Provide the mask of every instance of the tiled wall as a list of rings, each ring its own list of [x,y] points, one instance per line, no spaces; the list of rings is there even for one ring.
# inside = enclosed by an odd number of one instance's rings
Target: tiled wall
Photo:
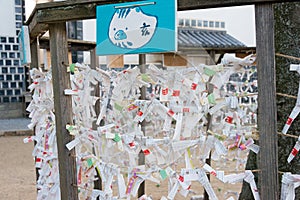
[[[15,15],[16,35],[6,36],[0,36],[0,103],[17,102],[22,102],[22,93],[25,89],[25,68],[20,65],[20,59],[19,46],[17,36],[19,32],[22,25],[22,22],[25,16],[24,15],[24,0],[15,0]]]

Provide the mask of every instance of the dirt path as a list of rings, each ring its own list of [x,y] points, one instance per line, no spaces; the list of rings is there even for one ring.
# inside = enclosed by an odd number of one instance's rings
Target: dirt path
[[[31,155],[33,148],[33,143],[28,144],[24,144],[23,141],[24,136],[8,136],[4,137],[0,137],[0,186],[0,200],[31,200],[36,199],[35,178],[35,174],[34,161]]]

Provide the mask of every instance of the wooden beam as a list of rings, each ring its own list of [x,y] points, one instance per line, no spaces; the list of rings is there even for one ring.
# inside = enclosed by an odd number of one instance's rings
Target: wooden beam
[[[215,51],[215,54],[235,53],[245,53],[248,55],[252,53],[253,55],[256,51],[256,47],[250,47],[232,48],[202,48],[204,49],[198,48],[187,48],[178,46],[178,52],[185,52],[185,54],[195,54],[199,55],[200,53],[204,54],[208,54],[208,52],[213,51]]]
[[[259,4],[255,5],[256,31],[257,57],[258,91],[258,127],[260,134],[259,144],[260,146],[260,150],[259,169],[261,169],[260,184],[260,194],[262,200],[277,200],[279,197],[278,165],[278,155],[277,132],[276,90],[275,65],[274,31],[274,15],[272,3],[267,3],[265,4]]]
[[[76,164],[75,155],[75,149],[70,151],[66,148],[66,144],[74,139],[68,132],[66,128],[66,124],[72,124],[72,107],[71,96],[67,96],[63,93],[65,89],[71,88],[70,79],[69,75],[67,72],[67,67],[64,65],[68,64],[67,36],[66,31],[66,23],[57,23],[49,25],[50,41],[51,58],[53,83],[54,99],[55,117],[56,125],[56,133],[58,153],[59,171],[60,176],[60,180],[61,200],[78,200],[77,176]]]
[[[261,3],[272,3],[287,2],[298,1],[296,0],[250,0],[178,0],[178,9],[179,11],[184,10],[206,9],[207,8],[227,7],[235,6],[250,5]]]
[[[36,13],[36,16],[33,15],[28,21],[29,23],[29,20],[34,20],[35,17],[38,23],[52,23],[66,21],[78,20],[91,19],[96,18],[96,7],[99,5],[111,4],[116,3],[120,3],[120,1],[116,0],[94,0],[88,1],[85,0],[81,1],[68,1],[54,2],[39,4],[37,4],[35,9]],[[126,2],[133,2],[138,0],[126,0]]]
[[[43,24],[38,22],[37,19],[37,15],[36,10],[35,8],[32,14],[28,20],[30,20],[30,23],[27,23],[27,24],[29,28],[30,38],[31,42],[32,42],[37,39],[38,36],[41,36],[49,29],[48,24]]]
[[[39,9],[37,10],[37,14],[36,18],[39,23],[52,23],[76,20],[82,19],[80,20],[95,18],[96,14],[96,5],[98,4],[92,3],[89,4],[85,4],[81,5],[82,4],[76,4],[68,6],[63,6],[51,8]]]
[[[204,0],[178,0],[178,10],[186,10],[201,9],[210,8],[221,7],[234,6],[249,5],[253,5],[259,3],[270,3],[291,2],[296,2],[299,0],[208,0],[210,1]],[[100,5],[126,2],[130,2],[141,1],[139,0],[101,0],[72,0],[68,1],[52,2],[39,4],[35,7],[38,9],[47,9],[52,8],[67,7],[77,5],[82,5],[80,6],[88,5],[93,6],[92,4]]]
[[[67,40],[68,46],[68,50],[77,51],[89,51],[95,49],[96,45],[96,43],[95,42],[79,40],[75,39],[69,39]],[[48,49],[50,48],[49,41],[49,37],[43,37],[39,39],[40,47],[42,49]]]
[[[67,21],[78,20],[91,19],[96,18],[96,6],[99,5],[112,3],[116,3],[120,2],[116,0],[111,1],[105,0],[92,0],[90,1],[86,0],[81,1],[69,1],[53,2],[37,4],[35,8],[28,19],[25,24],[29,26],[29,29],[31,41],[33,41],[36,37],[41,36],[49,29],[48,24],[51,23],[63,22]],[[126,0],[129,1],[136,1],[134,0]]]
[[[100,5],[116,3],[120,3],[120,0],[83,0],[81,1],[77,0],[72,1],[68,1],[52,2],[48,3],[38,4],[25,24],[29,25],[29,29],[31,38],[33,39],[48,30],[48,23],[54,23],[66,21],[77,20],[92,19],[96,18],[96,6]],[[210,8],[232,6],[250,5],[253,4],[269,2],[269,3],[290,2],[295,2],[299,0],[296,0],[236,0],[178,0],[178,11],[186,10],[190,10]],[[121,2],[133,2],[137,0],[125,0]]]

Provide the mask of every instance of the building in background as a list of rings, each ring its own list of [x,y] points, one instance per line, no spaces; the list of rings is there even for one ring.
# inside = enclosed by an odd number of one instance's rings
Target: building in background
[[[25,85],[26,68],[20,64],[20,60],[19,45],[18,41],[17,36],[25,19],[25,0],[11,0],[9,1],[1,1],[0,12],[1,25],[0,30],[0,104],[0,118],[18,116],[22,114],[22,110],[23,92],[25,90],[26,84]]]
[[[1,1],[0,12],[1,25],[0,30],[0,118],[10,118],[21,117],[25,115],[25,110],[26,106],[25,101],[25,95],[27,90],[29,77],[29,67],[22,66],[20,62],[19,42],[17,37],[25,20],[25,0],[11,0],[7,1]],[[83,38],[82,21],[73,21],[67,23],[68,38],[82,40]],[[71,54],[72,62],[83,62],[83,52],[72,51]],[[43,3],[47,1],[37,1],[37,3]]]
[[[72,22],[67,22],[67,30],[68,38],[73,39],[83,40],[83,22],[81,21],[70,21]],[[72,62],[75,63],[77,62],[82,63],[83,61],[84,55],[82,51],[71,51]]]
[[[252,47],[247,47],[245,44],[228,34],[225,27],[225,22],[217,20],[207,20],[188,18],[179,18],[178,21],[178,51],[187,59],[191,66],[196,66],[200,64],[212,64],[219,63],[222,56],[226,53],[231,53],[240,54],[241,57],[245,56],[245,52],[249,52],[255,49]]]
[[[146,55],[146,64],[155,64],[159,66],[166,67],[170,66],[175,67],[189,67],[198,66],[201,64],[212,64],[219,63],[222,56],[226,53],[234,53],[238,56],[244,57],[249,53],[253,52],[255,48],[247,46],[235,38],[228,34],[225,28],[225,22],[214,20],[207,20],[188,18],[178,18],[178,30],[177,39],[178,51],[174,53],[155,53]],[[106,66],[113,68],[133,67],[139,63],[138,59],[138,55],[115,55],[113,56],[100,56],[100,62],[101,68],[105,69]]]
[[[249,50],[244,44],[226,33],[225,27],[225,23],[221,21],[217,21],[193,19],[178,19],[178,52],[174,53],[156,54],[147,54],[147,63],[153,63],[159,66],[196,66],[199,64],[212,64],[218,61],[225,52],[235,53],[244,52]],[[25,113],[24,98],[24,92],[28,86],[25,81],[28,78],[27,68],[20,65],[19,56],[20,58],[17,36],[24,21],[25,15],[24,0],[16,0],[14,1],[4,1],[0,8],[0,16],[4,23],[0,29],[0,81],[0,118],[20,117]],[[104,57],[100,58],[99,63],[101,66],[106,68],[111,61],[113,66],[122,67],[128,67],[138,65],[138,55],[123,55],[114,57]],[[72,21],[67,23],[67,34],[70,39],[83,40],[83,21]],[[70,62],[85,62],[83,51],[71,51],[70,56]],[[48,51],[45,48],[41,64],[50,66]]]

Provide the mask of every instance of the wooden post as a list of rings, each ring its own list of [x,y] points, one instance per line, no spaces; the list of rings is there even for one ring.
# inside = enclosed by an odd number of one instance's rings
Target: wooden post
[[[255,4],[256,29],[257,57],[258,91],[258,127],[260,134],[259,142],[260,148],[259,168],[261,169],[260,184],[260,194],[262,200],[277,200],[279,196],[278,167],[278,159],[277,128],[276,121],[277,117],[276,102],[276,88],[275,67],[274,32],[274,17],[273,8],[271,3],[267,3],[263,4]]]
[[[68,55],[67,43],[66,26],[66,22],[54,23],[49,25],[50,41],[51,60],[53,81],[54,101],[55,116],[56,126],[56,134],[58,153],[59,168],[60,180],[61,200],[78,200],[77,175],[76,166],[75,149],[69,151],[66,147],[67,143],[73,140],[73,138],[66,129],[66,124],[72,124],[72,106],[71,97],[64,94],[65,89],[71,88],[69,74],[67,73]]]
[[[39,47],[37,39],[33,41],[30,45],[31,56],[31,60],[30,69],[34,68],[38,68],[39,66]],[[37,181],[39,177],[39,173],[38,170],[41,169],[36,167],[35,169],[36,173],[36,181]],[[27,107],[26,103],[26,99],[24,102],[24,106],[25,108]],[[31,83],[31,79],[29,77],[28,82],[29,83]],[[35,140],[34,142],[34,146],[35,146],[37,142]],[[35,127],[34,129],[34,135],[35,133]],[[36,161],[36,156],[35,159]]]
[[[139,63],[140,71],[142,74],[146,73],[146,54],[139,54]],[[141,99],[144,100],[146,99],[146,87],[142,87],[141,90]]]
[[[90,49],[90,65],[91,69],[96,69],[99,65],[99,59],[97,55],[96,54],[96,49],[92,49],[91,51]],[[99,83],[95,85],[94,90],[92,95],[97,96],[95,97],[100,97],[100,94]],[[97,117],[100,113],[100,101],[98,100],[95,105],[95,110]],[[97,128],[96,122],[94,122],[93,125],[93,129],[96,130]]]
[[[211,65],[215,65],[216,63],[215,62],[216,52],[213,50],[209,51],[209,53],[210,59],[208,64]]]
[[[146,73],[146,54],[139,54],[139,62],[140,72],[142,73]],[[144,165],[145,163],[145,156],[142,150],[141,150],[139,154],[138,163],[138,165]],[[138,197],[140,197],[145,194],[145,181],[141,183],[138,192]],[[145,86],[141,88],[141,95],[140,99],[143,100],[147,99],[146,98],[146,88]],[[145,125],[146,121],[144,120],[141,124],[141,128],[145,136]]]
[[[212,77],[210,77],[207,84],[206,83],[206,88],[208,92],[208,94],[212,94],[214,89],[214,85],[210,83],[212,79]],[[212,115],[209,113],[207,113],[207,125],[206,132],[207,130],[208,132],[211,127],[212,121]],[[210,54],[211,58],[210,63],[212,64],[216,64],[212,62],[215,60],[215,55],[214,51],[211,51]],[[204,190],[203,200],[209,200],[209,196],[206,190]],[[209,165],[211,165],[211,151],[209,154],[209,158],[207,158],[205,162]],[[207,174],[208,179],[210,182],[210,174]]]
[[[35,68],[39,68],[40,67],[39,58],[39,45],[38,40],[36,37],[35,40],[32,41],[30,45],[31,61],[29,68],[29,69],[25,65],[25,86],[22,87],[27,88],[32,82],[31,78],[30,77],[29,70],[31,69]],[[26,104],[26,102],[24,103]],[[26,107],[26,105],[24,106]]]
[[[90,65],[91,69],[95,69],[97,68],[99,64],[99,60],[96,54],[96,49],[92,49],[91,51],[90,49]],[[94,189],[98,189],[101,190],[102,188],[102,182],[101,177],[98,171],[95,168],[97,176],[98,179],[94,181]],[[100,93],[99,84],[98,82],[94,87],[94,90],[92,95],[97,96],[95,97],[100,97]],[[100,113],[100,100],[98,100],[95,105],[95,109],[96,115],[97,117]],[[94,120],[93,125],[93,130],[97,130],[96,120],[95,122]],[[99,197],[96,199],[98,200],[101,198]]]
[[[30,45],[31,57],[31,61],[30,68],[36,68],[40,67],[39,64],[39,48],[38,39],[35,39]]]
[[[93,69],[97,69],[95,68],[99,67],[99,59],[97,55],[96,54],[96,48],[95,48],[91,50],[90,51],[90,58],[91,68]]]

